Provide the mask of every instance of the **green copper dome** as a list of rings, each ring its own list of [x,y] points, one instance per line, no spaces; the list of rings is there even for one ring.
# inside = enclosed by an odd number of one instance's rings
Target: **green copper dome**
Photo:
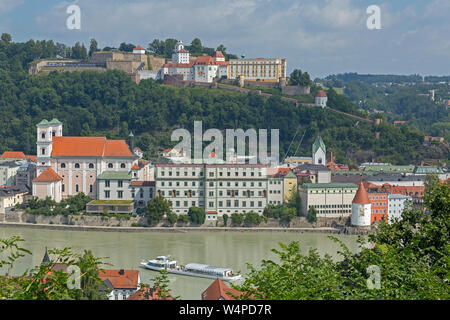
[[[313,142],[312,151],[314,155],[320,147],[324,152],[326,155],[326,148],[324,143],[322,139],[319,134],[319,136],[317,136],[314,143]]]

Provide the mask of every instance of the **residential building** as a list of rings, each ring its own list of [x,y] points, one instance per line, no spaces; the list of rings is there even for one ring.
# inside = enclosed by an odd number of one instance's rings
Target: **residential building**
[[[384,220],[387,221],[388,215],[388,197],[389,193],[385,192],[383,192],[379,189],[373,192],[367,191],[368,196],[371,204],[371,223],[378,221]]]
[[[167,291],[163,297],[162,292],[159,287],[154,287],[150,288],[146,287],[143,287],[129,296],[126,300],[174,300],[174,299]]]
[[[303,179],[312,183],[331,183],[331,170],[327,167],[323,165],[309,164],[304,164],[297,167],[293,169],[294,174],[298,177],[299,181]]]
[[[62,131],[62,123],[55,119],[51,121],[43,120],[37,126],[37,174],[38,178],[46,170],[50,168],[62,179],[61,193],[63,198],[74,195],[82,192],[94,199],[97,197],[97,177],[105,171],[130,172],[134,164],[137,163],[137,156],[132,153],[124,140],[110,140],[105,137],[64,137]]]
[[[202,300],[236,300],[235,296],[236,297],[240,297],[243,293],[226,285],[221,279],[216,279],[206,290],[202,292],[201,296]]]
[[[24,186],[18,187],[4,187],[0,188],[0,213],[4,213],[14,207],[18,204],[22,204],[25,200],[25,196],[29,194],[29,189]]]
[[[164,197],[172,202],[173,211],[178,214],[187,214],[190,207],[199,207],[204,208],[206,212],[215,212],[219,215],[236,213],[254,212],[262,214],[263,210],[267,206],[268,182],[266,165],[254,164],[160,164],[156,164],[156,186],[157,194]]]
[[[364,180],[375,185],[382,186],[386,184],[393,186],[404,186],[402,187],[411,186],[424,186],[425,175],[411,175],[392,173],[393,174],[384,173],[380,173],[365,177],[367,178]]]
[[[303,212],[307,212],[313,205],[317,211],[317,217],[347,217],[351,215],[352,211],[352,203],[358,188],[358,186],[352,183],[309,183],[301,185],[300,193],[302,200]]]
[[[100,270],[98,277],[105,283],[101,286],[101,290],[105,290],[110,300],[125,300],[138,290],[140,289],[140,278],[138,270],[127,270],[122,269],[118,270]]]
[[[401,220],[401,216],[404,210],[408,203],[412,202],[412,197],[406,195],[400,194],[389,194],[388,199],[388,222],[391,223],[396,219]]]
[[[44,200],[48,197],[53,200],[59,203],[62,199],[62,184],[63,178],[56,173],[55,171],[50,168],[47,168],[36,178],[32,181],[32,195],[42,200]]]
[[[359,186],[358,190],[352,202],[352,206],[351,225],[361,227],[371,225],[372,216],[371,211],[371,202],[368,195],[366,191],[363,183],[361,182]]]
[[[19,170],[21,166],[21,164],[16,161],[6,161],[8,162],[4,162],[0,163],[0,185],[3,185],[12,186],[16,184],[16,179],[17,173]]]
[[[269,58],[258,58],[254,59],[229,59],[228,79],[236,79],[240,78],[249,81],[274,82],[279,82],[280,80],[286,80],[287,76],[287,64],[286,59],[281,59],[277,58],[273,59]]]
[[[25,186],[31,190],[32,190],[32,182],[35,177],[36,179],[36,163],[35,163],[31,161],[21,161],[21,164],[17,172],[16,179],[16,185],[19,186]]]

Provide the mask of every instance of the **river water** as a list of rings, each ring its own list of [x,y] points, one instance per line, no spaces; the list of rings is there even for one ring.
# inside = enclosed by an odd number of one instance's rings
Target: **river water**
[[[108,269],[131,269],[140,270],[141,282],[148,283],[159,273],[139,268],[140,261],[144,259],[152,259],[159,255],[170,255],[181,264],[194,262],[232,268],[235,271],[239,271],[244,275],[248,271],[246,262],[258,268],[263,259],[269,259],[277,261],[277,256],[270,250],[274,248],[279,249],[279,242],[287,244],[292,241],[299,241],[304,254],[311,248],[316,248],[321,255],[328,253],[335,259],[339,259],[338,251],[339,245],[330,240],[327,234],[317,233],[307,233],[251,232],[247,233],[237,232],[198,232],[176,233],[155,233],[93,232],[30,229],[25,228],[0,228],[0,238],[4,239],[13,236],[19,236],[25,239],[23,246],[31,251],[33,255],[28,255],[18,261],[12,273],[16,275],[20,274],[26,270],[41,263],[46,248],[58,248],[71,247],[74,252],[82,253],[84,249],[90,249],[96,257],[109,257],[106,261],[112,264]],[[173,294],[185,299],[199,300],[203,291],[212,283],[213,279],[196,278],[177,275],[169,275],[170,284]],[[353,253],[358,251],[357,236],[347,235],[333,235],[345,243]]]

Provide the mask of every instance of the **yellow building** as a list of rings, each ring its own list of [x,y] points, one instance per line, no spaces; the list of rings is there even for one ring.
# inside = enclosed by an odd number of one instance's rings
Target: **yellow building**
[[[291,198],[297,187],[297,176],[291,171],[285,176],[284,177],[284,202],[286,202]]]
[[[0,188],[0,213],[4,213],[7,209],[15,207],[18,204],[22,204],[24,200],[25,197],[29,192],[26,188],[21,186],[22,187],[12,187]]]
[[[257,58],[255,59],[233,59],[229,60],[228,77],[230,79],[237,79],[238,77],[242,77],[248,81],[277,82],[281,79],[286,81],[287,66],[286,59],[275,59]]]

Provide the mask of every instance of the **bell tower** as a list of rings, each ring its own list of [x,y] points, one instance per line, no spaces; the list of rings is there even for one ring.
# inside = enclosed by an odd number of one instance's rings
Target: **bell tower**
[[[45,119],[35,126],[37,126],[37,177],[45,170],[51,167],[51,157],[53,149],[53,137],[58,137],[62,136],[62,123],[56,119],[51,120],[50,122]]]

